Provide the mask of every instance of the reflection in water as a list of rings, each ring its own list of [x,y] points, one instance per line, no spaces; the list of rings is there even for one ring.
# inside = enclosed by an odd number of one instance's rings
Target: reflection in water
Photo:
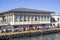
[[[19,38],[9,39],[12,40],[60,40],[60,33],[57,33],[55,34],[43,35],[33,37],[29,37]]]

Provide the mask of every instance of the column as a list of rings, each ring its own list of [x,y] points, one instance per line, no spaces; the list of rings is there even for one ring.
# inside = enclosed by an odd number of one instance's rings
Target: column
[[[13,13],[13,25],[15,21],[14,15]]]

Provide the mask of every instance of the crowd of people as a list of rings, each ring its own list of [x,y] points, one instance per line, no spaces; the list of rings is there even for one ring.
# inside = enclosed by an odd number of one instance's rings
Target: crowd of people
[[[35,27],[31,26],[33,27],[22,27],[10,28],[12,27],[8,28],[0,28],[0,33],[4,33],[11,32],[20,32],[25,31],[36,30],[47,29],[51,28],[51,26],[46,26],[42,27],[44,26],[39,26]]]
[[[0,33],[4,33],[11,32],[18,32],[25,31],[34,30],[38,30],[43,27],[38,28],[40,27],[18,27],[16,28],[0,28]]]

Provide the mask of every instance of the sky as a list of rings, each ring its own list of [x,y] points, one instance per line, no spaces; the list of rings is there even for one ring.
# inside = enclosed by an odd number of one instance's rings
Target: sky
[[[26,8],[35,9],[48,11],[52,11],[58,13],[60,13],[60,0],[0,0],[0,12],[6,11],[11,9],[20,8]]]

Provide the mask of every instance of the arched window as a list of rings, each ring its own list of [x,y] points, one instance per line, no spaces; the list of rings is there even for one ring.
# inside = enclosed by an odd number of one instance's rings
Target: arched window
[[[59,22],[59,17],[57,19]]]

